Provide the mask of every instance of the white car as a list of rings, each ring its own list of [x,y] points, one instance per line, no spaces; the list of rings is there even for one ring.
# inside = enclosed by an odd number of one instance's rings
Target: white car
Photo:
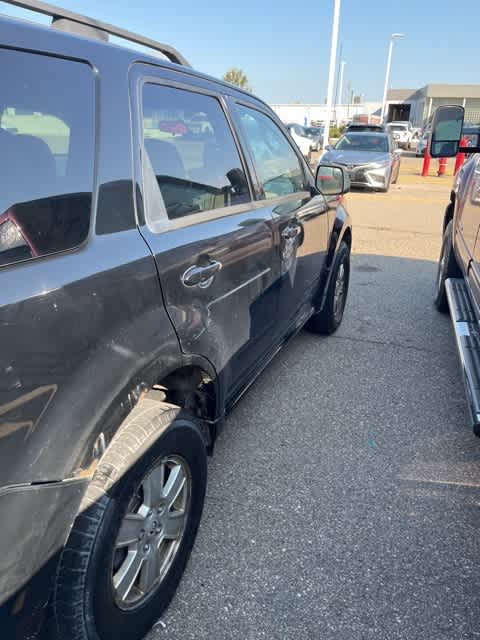
[[[311,127],[304,127],[296,123],[292,124],[287,124],[286,126],[291,136],[305,157],[307,157],[311,151],[319,151],[322,147],[322,139],[323,131],[321,128]]]
[[[388,131],[392,134],[393,140],[397,143],[399,147],[407,150],[411,149],[414,136],[414,132],[409,122],[391,122],[387,124]]]

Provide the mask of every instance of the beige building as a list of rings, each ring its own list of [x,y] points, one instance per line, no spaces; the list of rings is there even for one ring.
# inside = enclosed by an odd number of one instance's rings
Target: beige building
[[[393,89],[388,92],[387,99],[387,120],[409,120],[414,126],[421,127],[428,121],[438,106],[450,104],[460,105],[465,108],[465,122],[480,124],[480,85],[442,84],[430,84],[420,89]]]

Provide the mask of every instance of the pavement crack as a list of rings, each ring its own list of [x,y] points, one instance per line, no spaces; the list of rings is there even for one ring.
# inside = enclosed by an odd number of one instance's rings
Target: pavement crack
[[[398,342],[391,342],[358,337],[335,335],[329,337],[329,339],[344,340],[369,344],[380,346],[393,347],[408,350],[437,355],[443,355],[447,353],[453,355],[455,351],[449,350],[438,351],[413,345],[410,345]]]

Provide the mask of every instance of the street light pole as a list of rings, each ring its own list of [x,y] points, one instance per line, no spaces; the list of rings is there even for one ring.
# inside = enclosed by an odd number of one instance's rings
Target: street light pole
[[[338,41],[339,23],[341,0],[334,0],[334,8],[331,45],[329,69],[327,93],[326,112],[323,140],[323,149],[328,145],[333,95],[335,77],[336,57]]]
[[[405,37],[404,34],[398,33],[394,33],[391,37],[388,53],[386,73],[385,80],[384,91],[382,103],[381,120],[383,122],[385,117],[388,88],[390,77],[391,66],[393,47],[395,39],[399,39]]]
[[[339,84],[339,91],[338,89],[339,98],[338,96],[339,104],[342,105],[343,103],[343,87],[344,71],[346,62],[345,61],[341,61],[340,73]]]

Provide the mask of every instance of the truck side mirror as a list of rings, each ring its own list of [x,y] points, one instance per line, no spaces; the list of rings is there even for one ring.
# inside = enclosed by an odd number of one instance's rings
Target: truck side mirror
[[[457,155],[461,138],[464,121],[464,108],[460,106],[452,106],[439,106],[435,113],[432,126],[432,132],[430,146],[430,155],[435,158],[444,157],[454,157]]]
[[[349,175],[343,167],[328,163],[321,163],[317,166],[316,179],[316,189],[325,196],[336,196],[344,194],[350,191],[350,180]]]

